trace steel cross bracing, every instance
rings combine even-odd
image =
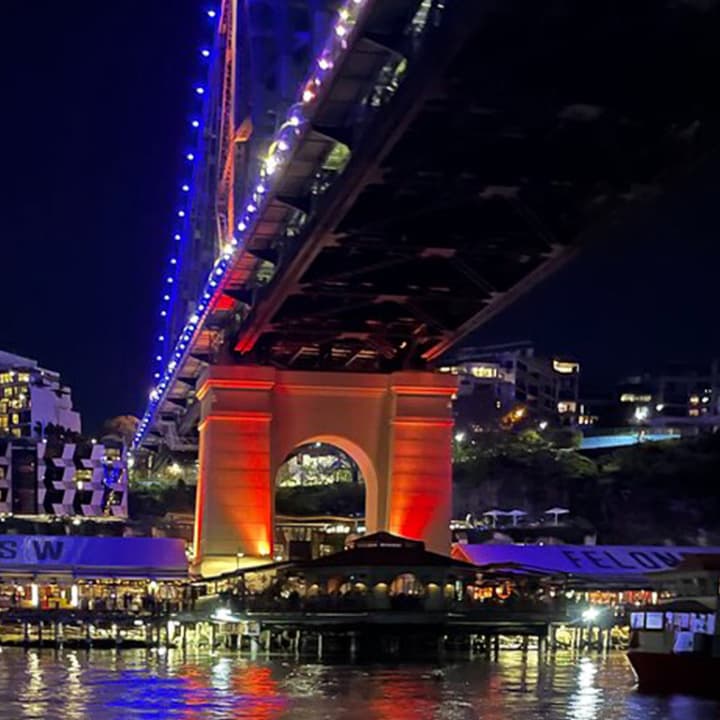
[[[656,193],[665,179],[708,153],[718,140],[719,110],[711,69],[720,61],[718,5],[713,2],[663,4],[589,1],[581,5],[571,0],[551,4],[517,0],[500,4],[403,0],[362,1],[363,8],[321,87],[301,85],[296,140],[263,195],[251,228],[213,294],[212,305],[155,416],[178,419],[182,435],[193,423],[193,382],[204,363],[214,360],[267,363],[282,367],[380,371],[424,366],[563,263],[592,231],[634,200]]]

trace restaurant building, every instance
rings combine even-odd
[[[1,535],[0,540],[0,610],[31,608],[43,609],[74,608],[90,610],[111,610],[138,611],[164,603],[166,607],[179,606],[183,599],[183,590],[188,570],[184,540],[168,538],[94,537],[38,535]]]

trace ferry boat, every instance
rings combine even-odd
[[[720,697],[720,629],[718,625],[718,582],[720,578],[720,555],[687,555],[675,570],[663,573],[676,597],[668,602],[632,612],[630,617],[631,633],[628,657],[638,680],[638,689],[643,692],[668,694],[675,693]]]

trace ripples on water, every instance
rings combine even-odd
[[[678,696],[663,698],[638,695],[633,688],[633,677],[623,654],[576,656],[558,653],[551,661],[539,663],[534,653],[505,652],[498,663],[483,659],[445,663],[440,672],[437,665],[324,665],[277,659],[252,661],[235,655],[203,655],[182,657],[177,651],[162,655],[140,651],[53,652],[0,649],[0,720],[98,718],[102,720],[128,720],[152,718],[283,720],[377,720],[383,718],[398,720],[715,720],[720,717],[720,703]]]

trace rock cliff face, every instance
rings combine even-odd
[[[561,449],[535,438],[501,438],[494,448],[490,439],[480,447],[457,458],[455,466],[455,516],[463,517],[470,512],[478,517],[491,508],[518,508],[527,512],[527,522],[542,518],[548,507],[559,506],[570,509],[569,521],[597,531],[599,543],[692,544],[720,544],[720,436],[710,435],[698,439],[648,444],[620,450],[608,456],[589,458],[572,449]]]

